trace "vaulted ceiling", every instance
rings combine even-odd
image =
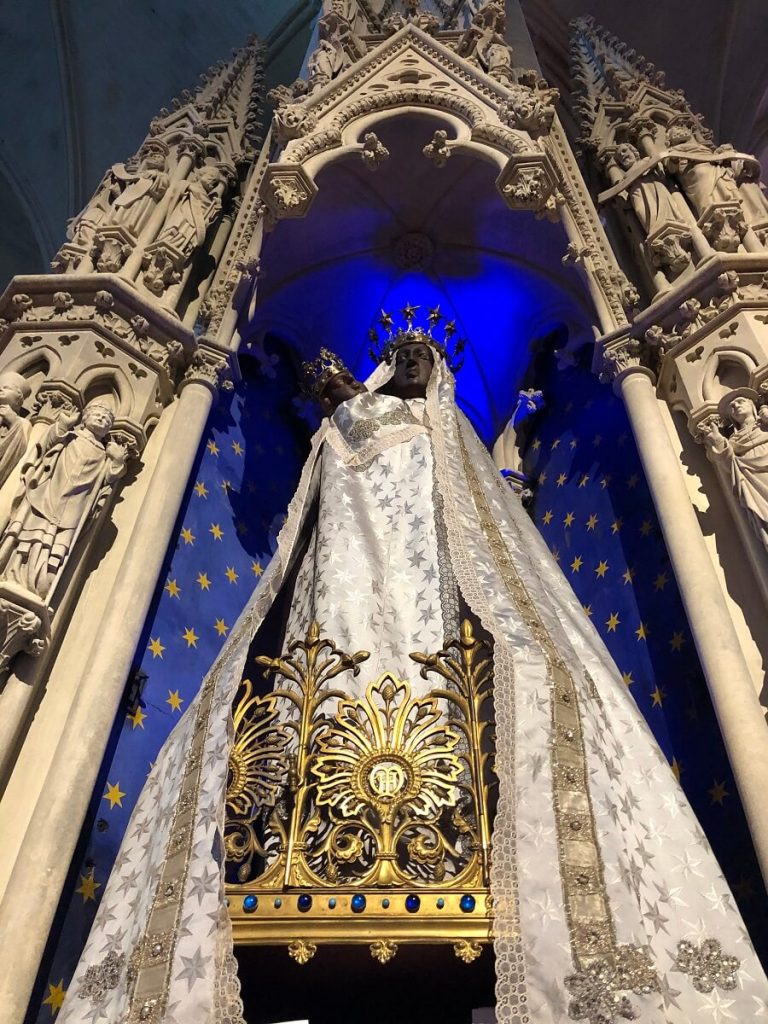
[[[4,3],[0,39],[3,87],[0,102],[0,287],[14,273],[43,271],[64,236],[66,221],[82,207],[108,166],[135,151],[155,113],[215,61],[226,57],[254,31],[270,44],[267,71],[270,84],[295,78],[309,37],[309,25],[320,0],[230,0],[216,5],[200,0],[112,0],[98,5],[86,0],[33,0],[23,4]],[[521,0],[544,72],[565,93],[568,89],[568,20],[587,12],[666,71],[669,85],[683,88],[693,106],[704,114],[719,140],[768,158],[768,64],[764,57],[768,28],[768,4],[763,0],[641,0],[619,6],[614,0]]]

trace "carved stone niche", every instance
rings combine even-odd
[[[304,217],[309,210],[318,192],[318,188],[301,166],[275,164],[267,168],[261,189],[261,197],[267,209],[269,217],[272,222],[283,219]]]
[[[512,155],[497,180],[496,186],[509,207],[514,210],[528,210],[533,212],[539,217],[546,217],[551,220],[557,220],[559,216],[559,207],[565,202],[558,190],[558,177],[554,165],[545,153],[523,153]]]

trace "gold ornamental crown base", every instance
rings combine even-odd
[[[489,884],[493,775],[492,657],[487,645],[475,639],[470,622],[463,621],[460,636],[435,654],[414,653],[424,679],[436,675],[440,684],[419,696],[408,682],[387,671],[367,686],[364,698],[353,698],[331,681],[342,673],[358,674],[368,652],[344,653],[313,624],[304,640],[291,643],[285,657],[256,659],[276,681],[273,690],[255,697],[252,682],[245,680],[234,714],[235,736],[230,762],[225,839],[227,860],[241,882],[227,885],[228,906],[236,945],[287,945],[290,956],[302,965],[315,955],[318,945],[368,945],[372,956],[384,965],[396,955],[399,944],[452,944],[457,957],[470,964],[491,939],[492,917]]]
[[[247,886],[228,886],[229,911],[235,944],[242,946],[287,946],[289,954],[300,963],[306,963],[321,945],[368,945],[373,957],[383,963],[389,962],[403,944],[452,944],[457,956],[467,964],[480,956],[483,945],[490,943],[492,919],[488,889],[477,889],[462,894],[449,890],[406,891],[401,889],[366,891],[289,891],[261,890]],[[460,904],[463,896],[472,898],[473,910],[462,912]],[[418,895],[418,910],[408,910],[406,900]],[[355,910],[352,903],[354,897],[364,897],[363,909]],[[307,909],[302,909],[299,903],[301,897]]]

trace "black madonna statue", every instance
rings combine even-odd
[[[414,326],[415,308],[408,305],[402,330],[383,316],[387,337],[376,369],[364,386],[327,350],[307,372],[326,417],[316,433],[273,559],[193,703],[163,747],[139,800],[58,1023],[147,1021],[168,1024],[243,1024],[224,886],[223,840],[228,759],[233,739],[232,708],[252,639],[287,581],[292,583],[283,648],[309,635],[314,624],[343,651],[366,651],[368,658],[348,657],[333,680],[334,689],[359,705],[373,681],[388,671],[422,695],[427,685],[412,652],[437,652],[469,617],[492,647],[498,793],[490,865],[499,1024],[558,1024],[639,1019],[652,1024],[751,1020],[766,1014],[768,984],[705,837],[608,653],[527,515],[455,402],[450,323],[439,340],[440,313],[432,310],[426,329]],[[137,895],[127,903],[126,885]]]

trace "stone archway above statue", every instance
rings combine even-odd
[[[439,166],[453,148],[473,149],[479,157],[495,162],[501,171],[510,155],[543,153],[539,137],[553,125],[555,92],[539,81],[535,87],[517,82],[503,85],[415,25],[409,23],[326,84],[296,97],[289,90],[274,97],[277,102],[273,125],[278,139],[284,146],[278,162],[269,166],[261,194],[274,219],[305,214],[314,198],[313,181],[322,166],[341,152],[359,151],[364,162],[374,170],[378,159],[386,159],[369,137],[373,124],[409,110],[427,109],[443,116],[448,126],[446,138],[433,140],[434,151],[426,156]]]

